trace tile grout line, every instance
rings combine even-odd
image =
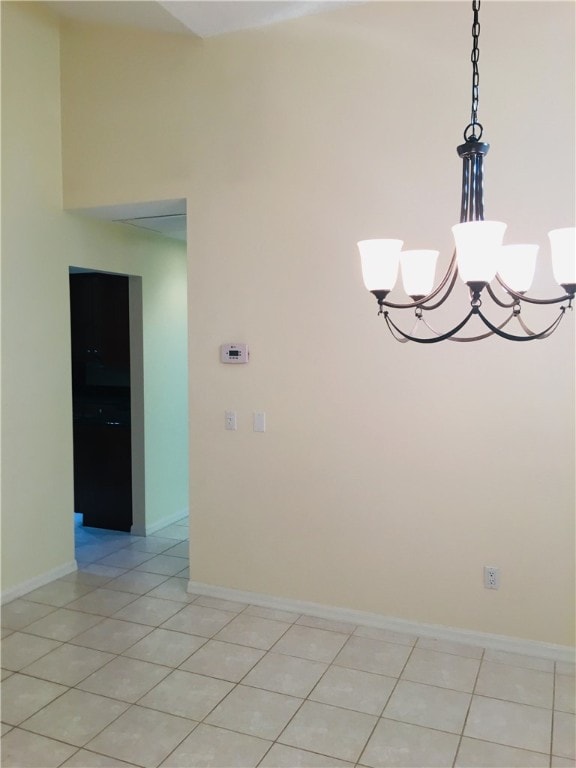
[[[76,747],[78,751],[85,749],[87,745],[101,734],[105,730],[112,725],[132,707],[137,705],[139,699],[135,702],[130,702],[101,694],[94,694],[89,691],[77,688],[77,684],[73,686],[67,686],[68,690],[64,691],[52,700],[28,717],[18,725],[14,727],[26,732],[62,743],[68,746]],[[26,722],[48,707],[67,693],[74,690],[107,699],[112,702],[126,704],[126,709],[119,713],[115,718],[105,725],[97,732],[91,735],[85,743],[79,746],[53,735],[47,736],[46,735],[25,727]],[[190,722],[195,723],[194,728],[181,740],[184,741],[196,727],[197,722],[189,718],[171,713],[166,713],[161,710],[154,710],[149,707],[144,707],[155,712],[159,711],[172,717],[177,717]],[[106,757],[111,757],[102,752],[95,752],[95,754],[100,754]],[[106,666],[115,659],[112,659],[103,666]],[[72,755],[63,762],[74,756]],[[122,759],[113,757],[113,759]],[[143,698],[144,694],[139,698]],[[163,760],[169,756],[167,755]]]
[[[137,640],[119,652],[111,651],[107,651],[89,646],[83,646],[73,642],[77,635],[67,641],[61,641],[55,640],[60,643],[56,648],[52,649],[36,659],[29,664],[18,670],[6,670],[14,674],[22,674],[28,677],[54,683],[61,685],[67,685],[64,683],[58,683],[58,681],[51,680],[33,675],[26,671],[28,666],[31,666],[49,654],[67,644],[103,653],[107,653],[114,656],[138,661],[142,661],[145,663],[150,663],[173,670],[187,671],[189,670],[181,670],[182,665],[184,664],[202,648],[209,642],[213,640],[224,644],[241,647],[242,648],[251,648],[255,650],[259,650],[264,652],[264,656],[253,665],[253,667],[244,674],[240,681],[233,681],[227,680],[227,682],[235,682],[236,685],[240,684],[244,684],[251,688],[259,690],[267,690],[274,693],[280,693],[280,692],[257,686],[250,685],[243,682],[245,678],[257,663],[263,659],[269,652],[274,652],[287,657],[313,661],[313,659],[307,659],[304,657],[273,650],[275,646],[282,638],[290,628],[289,626],[285,631],[269,649],[264,649],[240,643],[223,640],[218,640],[217,636],[219,632],[226,628],[234,619],[241,614],[233,614],[231,619],[220,629],[213,635],[209,637],[198,635],[177,630],[173,630],[169,629],[164,631],[170,631],[188,637],[194,637],[205,641],[199,648],[194,651],[176,667],[170,665],[157,662],[151,662],[147,660],[124,655],[137,644],[147,637],[147,635]],[[359,669],[336,663],[336,659],[340,652],[346,644],[346,642],[331,662],[319,662],[322,663],[326,663],[328,667],[313,687],[311,693],[332,666],[333,666],[343,669],[348,669],[361,672],[363,671],[367,674],[374,675],[391,679],[396,679],[396,682],[388,699],[390,699],[396,687],[401,680],[401,676],[411,656],[415,646],[412,647],[409,655],[403,667],[399,677],[395,678],[395,676],[369,671]],[[140,622],[126,621],[122,619],[113,619],[126,623],[132,623],[141,626],[150,630],[149,634],[158,629],[163,629],[163,624],[170,620],[173,616],[165,620],[166,621],[159,625],[154,625],[144,624]],[[459,689],[422,682],[418,682],[417,685],[423,685],[427,687],[436,688],[442,691],[451,691],[459,693],[469,693]],[[193,673],[207,678],[226,681],[225,678],[220,678],[200,672]],[[353,710],[349,708],[333,704],[331,706],[348,711],[353,711],[357,712],[359,710]],[[523,706],[532,707],[539,709],[545,709],[545,708],[537,705],[521,703]],[[507,699],[503,699],[487,696],[482,696],[482,698],[491,698],[497,701],[511,701]],[[115,618],[112,616],[110,617],[101,617],[102,621],[98,622],[94,627],[98,626],[103,621],[109,618]],[[111,659],[98,669],[101,669],[108,665],[114,659]],[[476,682],[478,678],[479,672],[481,667],[480,666],[476,676]],[[354,635],[349,635],[348,640],[356,636]],[[82,680],[74,685],[69,687],[76,687]],[[431,728],[434,730],[439,730],[444,732],[443,729]],[[112,697],[107,697],[113,700],[119,700]],[[360,712],[360,714],[369,714],[371,713]],[[375,716],[382,717],[383,715],[383,711],[382,714]],[[94,673],[90,672],[87,676],[87,677]],[[32,637],[38,637],[35,635],[29,635]],[[177,616],[180,611],[173,615]],[[284,694],[288,696],[293,694]],[[323,702],[314,702],[318,704]],[[510,702],[514,704],[519,702]],[[454,732],[446,731],[448,733],[452,733]],[[470,696],[474,695],[472,692]],[[301,698],[297,696],[296,698]]]
[[[399,683],[408,663],[414,652],[417,643],[417,639],[411,648],[404,664],[401,669],[394,685],[385,703],[379,716],[377,716],[377,720],[367,740],[359,754],[355,763],[360,764],[370,741],[377,727],[383,718],[384,713]]]
[[[208,712],[200,723],[211,727],[222,728],[228,731],[242,735],[246,735],[266,741],[271,741],[270,746],[258,763],[259,766],[273,747],[277,744],[283,746],[287,746],[278,741],[282,734],[300,711],[305,702],[309,700],[309,695],[331,666],[331,662],[327,662],[327,668],[317,682],[312,688],[306,697],[295,696],[291,694],[283,694],[277,691],[270,691],[269,689],[252,686],[243,682],[257,664],[265,658],[268,653],[273,652],[276,645],[293,626],[304,626],[295,624],[298,619],[294,619],[290,625],[285,631],[272,645],[269,649],[265,650],[264,656],[255,663],[240,679],[222,700],[215,705],[209,713]],[[252,688],[254,690],[263,690],[272,693],[276,693],[280,695],[290,696],[292,698],[301,699],[301,703],[274,739],[266,739],[261,736],[254,736],[254,734],[247,734],[241,731],[236,731],[229,727],[220,725],[216,726],[206,722],[206,720],[219,705],[223,702],[242,684],[246,687]],[[238,615],[242,614],[250,607],[249,603]],[[304,657],[290,656],[290,658],[302,658]],[[348,639],[353,636],[350,633]],[[315,629],[312,626],[307,628]],[[252,647],[250,646],[240,646],[243,647]],[[260,651],[265,649],[256,649]],[[327,757],[332,757],[325,755],[321,755]],[[346,640],[342,647],[346,644]],[[354,711],[352,710],[344,710],[347,711]],[[320,755],[321,753],[314,753]]]
[[[78,684],[80,683],[88,677],[94,673],[90,672],[86,677],[79,681],[73,686],[64,685],[65,690],[49,702],[48,702],[26,718],[18,724],[11,727],[17,728],[25,732],[30,733],[37,735],[43,736],[43,734],[39,734],[35,731],[26,728],[25,723],[32,718],[48,707],[53,703],[64,696],[66,694],[73,690],[77,690],[85,693],[89,693],[91,692],[82,691],[82,689],[77,688]],[[120,702],[127,704],[127,708],[109,723],[107,724],[97,733],[91,736],[86,743],[87,744],[103,732],[107,728],[115,722],[132,706],[134,705],[134,703],[126,702]],[[56,647],[52,649],[46,653],[36,659],[27,666],[31,666],[35,662],[40,660],[46,656],[54,650],[56,650],[66,644],[76,645],[68,641],[57,641],[61,644]],[[79,747],[75,744],[71,744],[70,742],[66,742],[53,736],[44,738],[50,738],[60,743],[66,744],[68,746],[77,747],[77,751],[72,754],[77,754],[77,752],[84,748],[87,745],[83,745]],[[37,678],[32,675],[24,675],[27,677],[44,681],[45,682],[53,682],[51,681],[47,681],[42,678]],[[57,610],[66,606],[80,598],[76,598],[63,606],[59,606],[54,609]],[[108,618],[112,618],[109,616],[103,616],[101,621],[93,626],[97,626],[101,623]],[[89,591],[85,593],[86,595],[90,594],[101,587],[95,587]],[[121,701],[112,697],[108,697],[104,696],[103,698],[107,698],[111,700],[116,702]],[[16,674],[25,674],[22,670],[17,670],[13,672]],[[137,641],[123,650],[128,650],[139,641]],[[102,668],[106,666],[116,659],[110,659]],[[120,657],[121,654],[114,653],[114,657],[116,658]],[[84,613],[88,615],[95,615],[93,614],[87,614],[87,612],[78,611],[81,613]],[[38,637],[35,635],[30,634],[29,636],[34,637]],[[130,569],[127,569],[127,572],[135,569],[134,568]],[[152,627],[151,632],[156,628],[158,627]],[[74,647],[87,647],[77,645]],[[125,604],[128,605],[135,601],[130,601],[132,602]],[[57,684],[62,685],[61,682]],[[99,650],[97,649],[90,649],[93,650]],[[28,602],[34,602],[33,600]],[[147,624],[142,626],[148,626]],[[83,634],[81,632],[77,634]],[[65,762],[69,758],[66,758]],[[29,623],[34,623],[34,621]],[[137,599],[137,595],[135,599]],[[52,613],[56,611],[52,611]]]
[[[191,718],[185,717],[187,716],[178,715],[174,715],[174,713],[166,712],[162,710],[157,710],[151,707],[147,707],[142,705],[138,705],[138,700],[135,702],[123,702],[121,703],[125,703],[129,706],[128,707],[137,705],[139,706],[143,706],[143,708],[147,709],[151,709],[152,711],[156,711],[173,716],[178,717],[182,719],[190,720],[191,722],[195,722],[196,724],[193,729],[194,731],[196,726],[196,725],[204,721],[195,721]],[[242,735],[254,735],[252,734],[245,734],[244,732],[240,731],[234,731],[234,729],[224,726],[212,726],[218,728],[222,727],[224,730],[228,730]],[[27,731],[29,730],[23,727],[22,727],[25,721],[22,721],[24,722],[20,724],[12,727],[19,728],[27,732],[36,733],[33,731]],[[232,693],[232,691],[241,683],[236,683],[233,688],[224,698]],[[298,709],[294,714],[293,717],[295,716],[304,702],[304,701],[308,699],[308,697],[305,699],[303,699],[302,703]],[[76,747],[78,745],[72,744],[67,743],[69,742],[63,742],[61,743],[65,743],[70,746],[74,746]],[[273,742],[273,744],[278,743],[282,743],[277,741],[279,737],[278,736]],[[111,697],[104,697],[106,698],[110,698],[111,701],[119,701],[118,699],[114,699]],[[269,740],[263,738],[265,737],[255,736],[255,738],[260,738],[265,740]],[[346,711],[356,711],[354,710],[348,710],[345,708],[337,707],[343,709]],[[204,719],[209,716],[209,714],[214,710],[212,710],[207,714]],[[280,736],[283,731],[288,725],[288,722],[287,724],[284,729],[283,729],[279,735]],[[115,720],[108,724],[106,727],[116,721]],[[487,743],[491,743],[493,744],[498,742],[485,742]],[[97,736],[93,736],[89,741],[90,741]],[[335,756],[326,755],[326,757],[333,757]],[[222,702],[218,702],[213,709],[214,709],[217,705]],[[38,712],[45,708],[43,706]],[[62,740],[56,738],[55,740],[60,741]],[[315,750],[306,750],[309,751],[315,752]],[[47,706],[53,702],[49,702],[46,706]],[[47,738],[53,738],[55,737],[51,736]],[[440,729],[432,729],[435,730],[442,730]],[[534,753],[537,754],[543,754],[541,753]],[[249,675],[249,672],[245,673]],[[336,759],[341,759],[339,758],[333,758]],[[399,680],[401,678],[398,678],[398,682]],[[297,698],[301,698],[299,697],[294,697]],[[337,706],[335,705],[330,705],[333,706]],[[400,722],[404,722],[402,721],[397,721]],[[445,732],[448,733],[452,733],[450,732]],[[480,740],[483,741],[487,741],[485,740]],[[501,745],[504,746],[508,746],[506,745]],[[323,754],[321,753],[316,753],[319,754]],[[145,695],[147,694],[143,694],[143,696]],[[59,696],[60,697],[55,697],[57,698],[61,697]],[[52,700],[55,701],[56,699]],[[223,701],[224,699],[220,700]],[[120,717],[121,715],[117,716]],[[82,748],[81,746],[79,749]],[[263,758],[261,759],[264,759],[264,755]],[[63,695],[65,694],[60,694]],[[123,714],[125,713],[120,713]],[[30,718],[25,718],[28,719]],[[440,731],[443,732],[445,731]],[[370,736],[368,739],[369,740]]]
[[[331,662],[327,662],[327,668],[313,687],[303,699],[300,705],[280,731],[265,754],[257,765],[260,766],[262,762],[275,745],[288,746],[279,741],[282,735],[293,721],[304,705],[306,701],[310,701],[309,697],[311,692],[313,691],[332,666],[335,659],[354,634],[350,633],[347,640],[343,643],[341,647],[334,656]],[[297,626],[296,621],[295,621],[292,626]],[[325,757],[331,757],[333,756],[321,755]],[[300,657],[290,657],[293,658],[302,658]],[[314,753],[318,755],[323,753]]]
[[[201,724],[213,727],[221,727],[219,726],[213,726],[205,721],[215,710],[223,702],[236,690],[245,678],[261,659],[263,659],[270,649],[267,650],[263,649],[256,649],[259,650],[265,650],[264,656],[253,664],[240,679],[239,681],[224,681],[226,682],[233,683],[233,686],[228,693],[213,706],[204,716],[201,720],[195,722],[197,723],[192,730],[185,738],[188,738],[195,730]],[[234,614],[232,619],[219,630],[210,638],[207,639],[207,643],[211,640],[223,629],[231,623],[234,619],[243,614],[251,606],[247,605],[238,614]],[[182,744],[185,739],[184,739],[164,758],[163,762],[170,757],[178,747]],[[225,730],[229,730],[235,733],[239,733],[242,735],[253,735],[251,734],[243,734],[242,732],[234,731],[231,729],[225,728]],[[199,649],[197,651],[193,652],[182,664],[186,663]],[[283,637],[293,624],[291,624],[280,637]],[[269,752],[275,742],[272,743],[265,754]],[[218,679],[211,676],[204,675],[210,679]],[[153,686],[148,693],[152,691],[157,686]],[[269,739],[263,739],[263,737],[255,737],[266,741]],[[249,646],[241,646],[244,647],[251,647]],[[274,644],[280,639],[279,637],[278,639]],[[180,669],[181,665],[177,668]],[[299,711],[300,707],[296,710]],[[185,669],[180,671],[186,671]]]
[[[453,768],[455,767],[461,747],[462,741],[467,724],[469,715],[477,686],[480,673],[484,661],[485,649],[483,649],[472,689],[469,702],[459,738],[453,762]]]

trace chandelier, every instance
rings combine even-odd
[[[377,299],[379,311],[395,339],[401,342],[435,343],[446,340],[463,342],[476,341],[495,335],[511,341],[524,341],[547,338],[557,329],[567,309],[571,309],[576,289],[576,267],[575,228],[556,229],[549,232],[553,273],[564,294],[553,298],[534,298],[526,295],[534,277],[538,245],[502,244],[506,223],[484,220],[483,185],[483,162],[490,145],[482,142],[483,126],[478,122],[479,74],[478,70],[480,25],[479,20],[480,0],[472,0],[472,100],[470,121],[464,131],[464,143],[456,148],[463,163],[460,223],[452,227],[455,247],[448,269],[438,285],[434,287],[436,264],[439,252],[432,250],[402,250],[403,241],[394,239],[375,239],[358,242],[365,286]],[[444,304],[455,286],[458,276],[469,288],[470,304],[463,319],[448,331],[438,332],[428,321],[426,314]],[[559,312],[551,324],[539,331],[532,331],[521,316],[522,303],[537,305],[560,304]],[[415,321],[412,330],[404,332],[390,316],[389,310],[414,309]],[[485,297],[498,306],[507,310],[505,319],[497,324],[489,319],[482,308]],[[395,284],[400,270],[404,290],[411,301],[402,303],[388,301],[387,297]],[[457,335],[475,315],[487,327],[481,334],[472,336]],[[517,333],[512,333],[508,327],[512,322]]]

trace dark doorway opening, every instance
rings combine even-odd
[[[130,363],[129,277],[96,272],[70,273],[74,473],[74,510],[83,516],[84,526],[130,531],[132,524],[132,473]]]

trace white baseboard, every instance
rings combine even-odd
[[[463,643],[493,649],[565,662],[574,662],[576,651],[573,647],[543,642],[439,625],[427,624],[351,609],[327,606],[311,602],[279,597],[212,585],[194,581],[188,581],[188,593],[221,598],[255,605],[355,624],[374,627],[426,637]]]
[[[131,532],[134,535],[143,535],[148,536],[157,532],[163,528],[175,523],[188,516],[188,509],[186,509],[165,517],[151,525],[146,524],[144,534],[140,534],[135,531],[133,525]]]
[[[77,570],[77,562],[74,560],[65,564],[3,591],[0,596],[0,603],[3,604],[11,601],[53,581]]]

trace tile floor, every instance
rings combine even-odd
[[[188,523],[185,519],[147,538],[77,527],[78,572],[48,584],[2,607],[2,764],[5,768],[121,766],[188,768],[274,768],[363,766],[367,768],[453,766],[460,768],[575,766],[575,665],[417,637],[217,599],[187,594]]]

